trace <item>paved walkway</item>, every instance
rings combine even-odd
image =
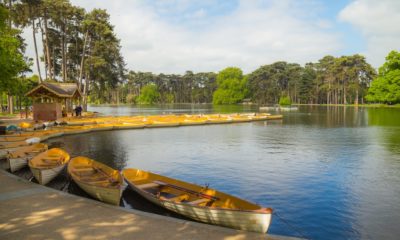
[[[36,239],[80,239],[84,240],[95,239],[184,239],[221,239],[230,240],[253,239],[283,240],[292,238],[260,234],[240,231],[167,217],[109,205],[93,200],[80,197],[59,191],[33,183],[27,181],[0,169],[0,239]]]

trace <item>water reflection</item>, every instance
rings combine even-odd
[[[66,136],[55,139],[48,140],[48,144],[52,147],[61,147],[65,148],[68,152],[73,153],[71,157],[74,157],[79,155],[88,157],[102,162],[116,169],[121,170],[126,167],[127,158],[126,151],[124,147],[125,139],[121,138],[117,132],[118,131],[103,131],[101,132],[96,132],[77,135]]]

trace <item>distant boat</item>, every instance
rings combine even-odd
[[[298,107],[294,106],[264,106],[259,108],[260,111],[267,111],[271,110],[276,111],[297,111],[298,109]]]
[[[115,205],[119,205],[122,192],[123,179],[118,170],[113,169],[101,163],[86,157],[79,156],[72,159],[68,166],[68,172],[69,174],[77,185],[90,195],[95,198],[103,202],[109,203]]]
[[[272,209],[268,208],[264,208],[258,205],[207,187],[200,186],[137,169],[125,169],[122,173],[126,181],[132,189],[148,200],[167,209],[196,220],[207,223],[219,225],[242,230],[266,233],[271,221]]]
[[[59,148],[53,148],[41,153],[29,160],[29,166],[33,175],[40,184],[44,185],[48,183],[56,177],[66,166],[70,159],[70,155],[65,151]]]

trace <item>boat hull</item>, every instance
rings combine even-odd
[[[62,172],[66,165],[67,164],[63,164],[54,168],[43,169],[32,167],[30,167],[30,169],[33,174],[33,175],[38,182],[42,185],[45,185],[51,181],[61,172]]]
[[[0,169],[6,170],[9,169],[9,163],[8,163],[6,158],[0,158]]]
[[[119,206],[122,193],[122,189],[123,179],[120,173],[116,170],[111,168],[106,165],[96,161],[89,158],[79,156],[72,159],[68,166],[68,173],[79,187],[87,193],[94,198],[106,203]]]
[[[271,213],[267,213],[252,211],[231,210],[229,209],[214,208],[195,206],[188,204],[162,200],[154,197],[154,196],[136,187],[129,181],[125,179],[130,187],[139,194],[151,202],[155,204],[182,215],[195,220],[206,223],[218,225],[241,230],[256,232],[267,233],[271,221],[272,215]]]
[[[30,157],[24,156],[26,157],[16,158],[9,158],[8,161],[9,168],[11,172],[15,172],[19,170],[28,165],[28,160],[29,162]]]
[[[82,189],[87,193],[94,198],[99,200],[110,204],[119,206],[120,204],[120,199],[122,194],[122,190],[119,188],[109,188],[91,185],[78,180],[73,178],[74,182]]]

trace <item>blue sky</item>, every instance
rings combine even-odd
[[[94,8],[104,8],[109,12],[118,37],[121,39],[122,53],[130,70],[139,71],[151,71],[157,73],[183,73],[187,70],[217,72],[228,66],[236,66],[242,68],[247,74],[260,66],[282,60],[299,63],[314,62],[326,55],[340,56],[358,53],[364,55],[371,64],[376,68],[382,64],[387,53],[392,50],[399,50],[400,28],[400,0],[233,0],[229,1],[215,0],[118,0],[111,1],[105,0],[92,1],[71,0],[72,3],[83,7],[88,11]]]

